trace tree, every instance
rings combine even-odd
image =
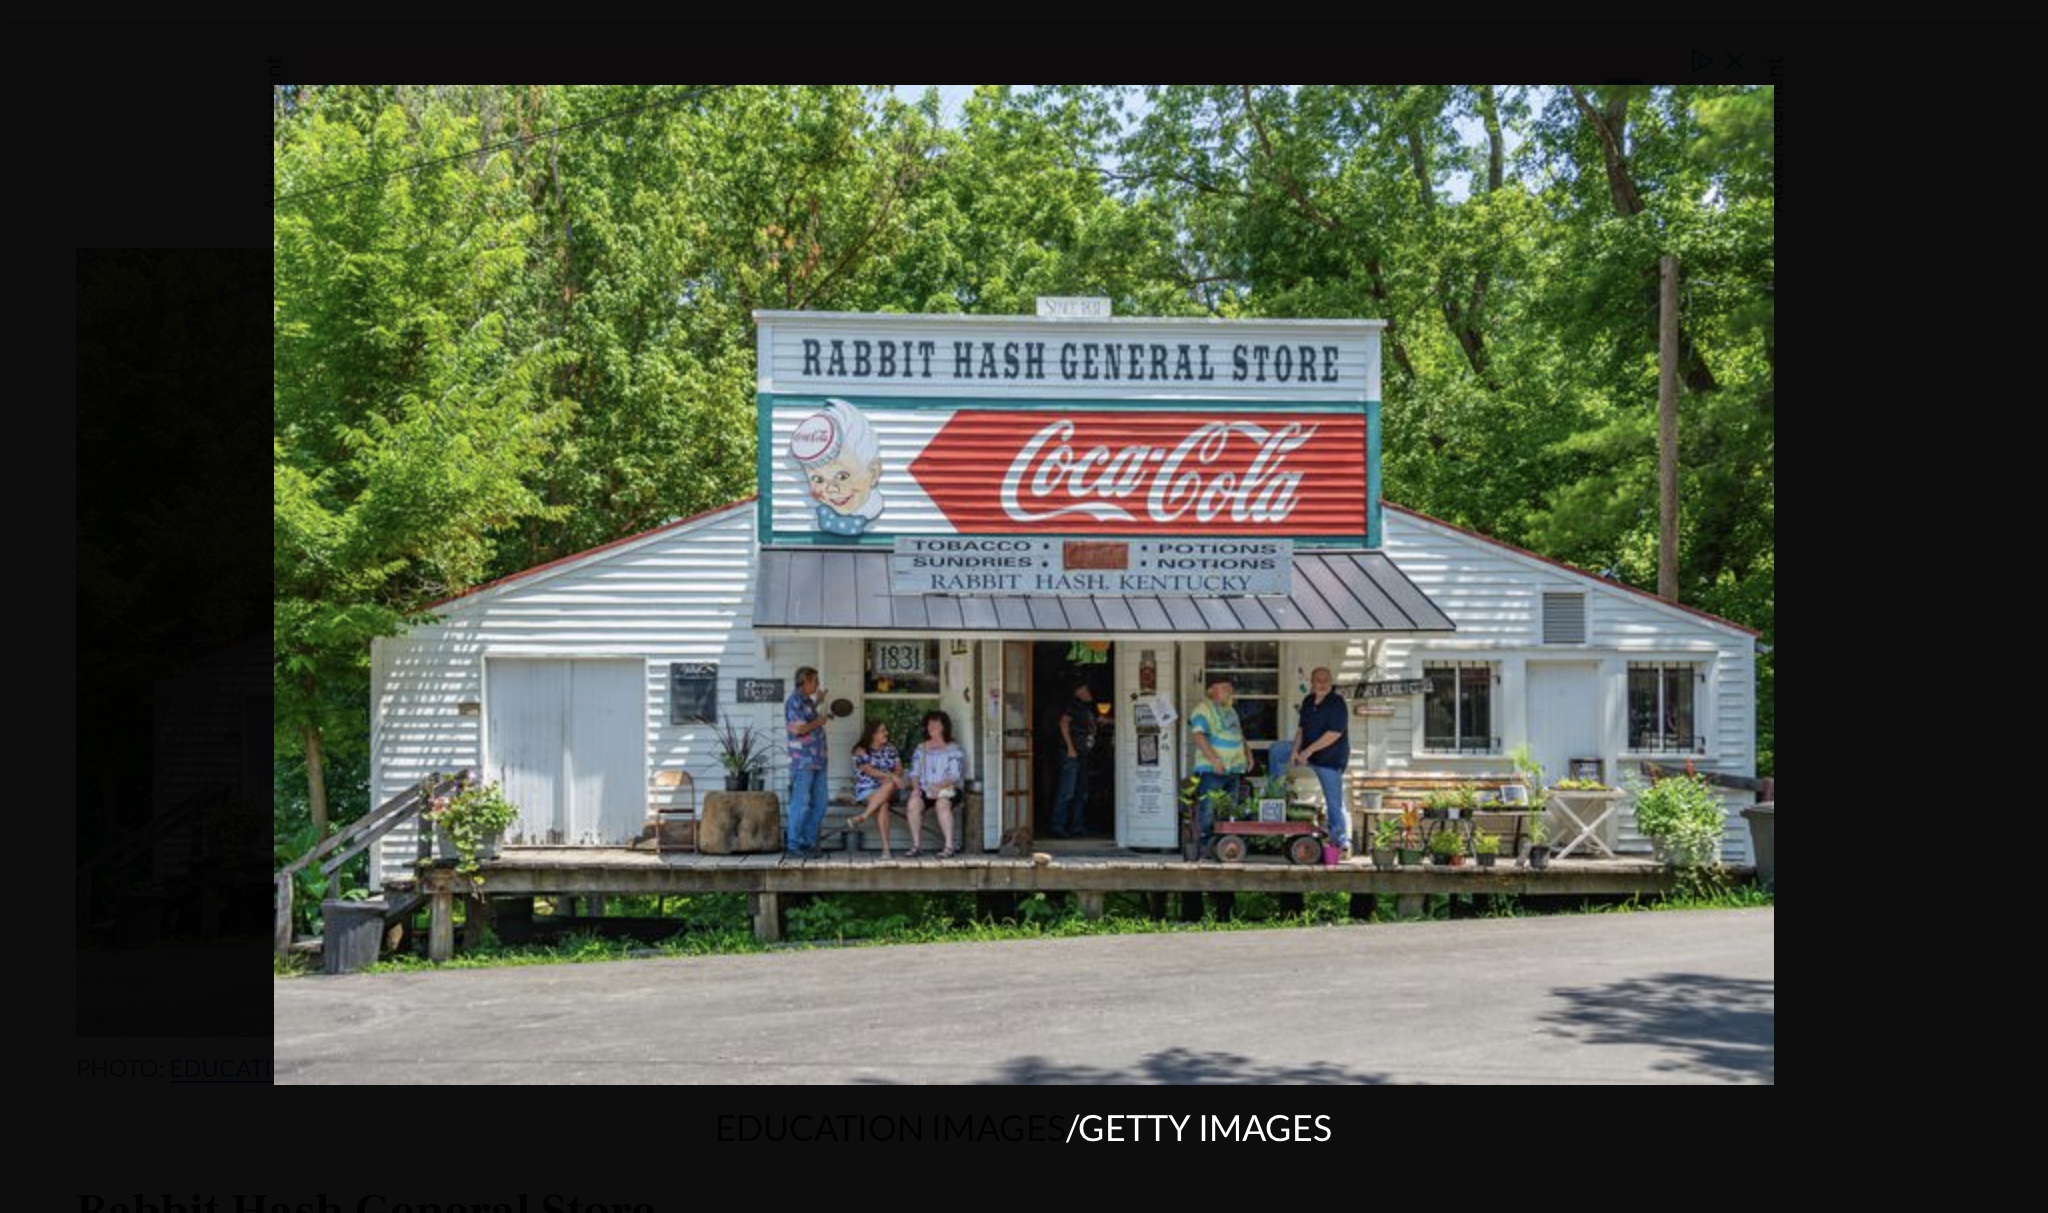
[[[323,833],[329,818],[321,763],[326,734],[343,708],[329,687],[361,685],[371,637],[393,633],[436,600],[474,585],[491,567],[494,531],[544,508],[530,485],[567,410],[546,393],[546,374],[559,357],[531,334],[517,340],[503,307],[515,294],[533,221],[501,154],[463,155],[477,148],[476,124],[435,103],[416,116],[388,105],[364,123],[326,118],[315,95],[276,144],[274,241],[274,631],[279,729],[305,753],[312,818]]]

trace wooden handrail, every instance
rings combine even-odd
[[[430,786],[426,779],[324,840],[282,868],[276,874],[274,946],[279,957],[288,953],[291,943],[291,921],[294,893],[293,876],[314,862],[324,859],[320,872],[329,878],[332,895],[339,895],[339,869],[389,831],[419,815],[433,798],[462,789],[473,779],[473,773],[466,768]]]

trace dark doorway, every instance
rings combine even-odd
[[[1033,832],[1037,838],[1050,838],[1065,752],[1059,729],[1060,712],[1072,698],[1075,686],[1086,683],[1101,714],[1114,700],[1113,647],[1103,642],[1041,641],[1033,645],[1033,673],[1034,711],[1037,743],[1035,747]],[[1114,834],[1115,750],[1113,723],[1107,714],[1098,715],[1097,742],[1085,765],[1089,788],[1084,836],[1109,836]]]

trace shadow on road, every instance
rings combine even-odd
[[[1654,1068],[1730,1080],[1774,1082],[1775,981],[1730,979],[1689,974],[1669,974],[1581,989],[1561,988],[1555,992],[1565,1008],[1541,1016],[1553,1033],[1585,1045],[1614,1044],[1656,1047],[1669,1055]]]
[[[1386,1075],[1360,1072],[1325,1063],[1302,1065],[1273,1065],[1232,1053],[1198,1052],[1175,1048],[1149,1054],[1127,1068],[1064,1064],[1031,1054],[1005,1061],[998,1075],[978,1085],[1203,1085],[1353,1085],[1385,1083]]]

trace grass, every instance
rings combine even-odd
[[[1200,921],[1184,922],[1150,916],[1151,905],[1142,894],[1107,895],[1101,919],[1084,918],[1070,899],[1040,893],[1018,899],[1014,912],[998,918],[986,916],[972,894],[867,894],[818,897],[787,909],[784,944],[764,944],[754,939],[741,894],[671,896],[659,908],[654,898],[608,898],[607,912],[618,917],[659,917],[675,923],[676,934],[656,942],[604,937],[592,929],[576,929],[555,942],[511,945],[494,941],[461,952],[441,967],[414,953],[390,955],[364,970],[370,972],[604,962],[639,958],[747,954],[793,947],[1024,940],[1098,936],[1365,926],[1349,917],[1349,894],[1306,893],[1299,912],[1284,911],[1276,894],[1237,893],[1231,920],[1218,920],[1210,900]],[[1484,910],[1434,894],[1426,900],[1422,919],[1526,917],[1555,913],[1750,908],[1774,905],[1774,894],[1751,885],[1731,885],[1709,876],[1666,898],[1632,898],[1608,904],[1583,903],[1560,909],[1540,908],[1512,895],[1496,895]],[[297,976],[315,969],[301,953],[275,962],[275,977]],[[1378,905],[1381,921],[1394,921],[1392,897]]]

